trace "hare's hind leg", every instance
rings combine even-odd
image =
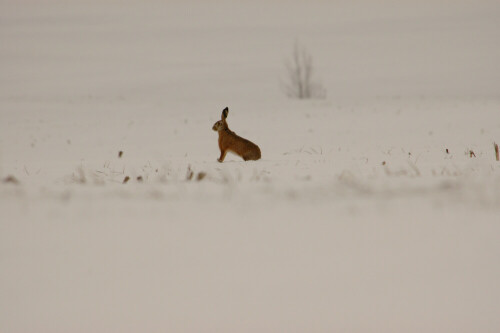
[[[219,158],[218,157],[218,162],[222,163],[225,158],[226,154],[227,154],[227,150],[221,150],[221,154]]]
[[[251,152],[243,155],[242,157],[245,161],[252,160],[257,160],[261,158],[260,153],[261,152]]]

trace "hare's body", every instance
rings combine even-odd
[[[212,129],[218,132],[218,142],[221,153],[218,161],[222,163],[228,151],[232,152],[241,157],[246,161],[249,160],[257,160],[261,158],[261,152],[258,146],[250,141],[239,136],[228,128],[226,120],[228,112],[228,108],[225,108],[222,113],[221,120],[215,123]]]
[[[259,147],[250,141],[239,136],[228,128],[218,131],[219,137],[218,141],[221,154],[220,160],[223,161],[226,153],[228,151],[232,152],[243,158],[245,161],[250,160],[257,160],[261,158],[261,153]]]

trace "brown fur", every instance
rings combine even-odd
[[[228,112],[228,108],[225,108],[222,113],[221,120],[215,123],[212,128],[213,130],[218,132],[219,137],[218,142],[221,153],[220,157],[217,160],[222,163],[228,151],[232,152],[243,158],[245,161],[250,160],[257,160],[261,158],[261,152],[258,146],[250,141],[239,136],[229,129],[226,119]]]

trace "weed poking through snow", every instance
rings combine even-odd
[[[10,175],[6,177],[1,181],[6,184],[8,183],[12,184],[17,185],[20,183],[14,176]]]

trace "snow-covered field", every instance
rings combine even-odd
[[[0,1],[0,180],[12,176],[20,183],[0,182],[0,332],[499,332],[500,326],[500,162],[495,161],[494,142],[500,143],[500,42],[500,5],[495,1],[294,1],[290,2],[98,1]],[[281,86],[286,79],[284,65],[297,38],[313,56],[317,77],[328,91],[325,100],[287,100]],[[218,164],[217,134],[210,129],[225,106],[229,106],[229,128],[260,145],[263,157],[260,161],[244,162],[232,154]]]

